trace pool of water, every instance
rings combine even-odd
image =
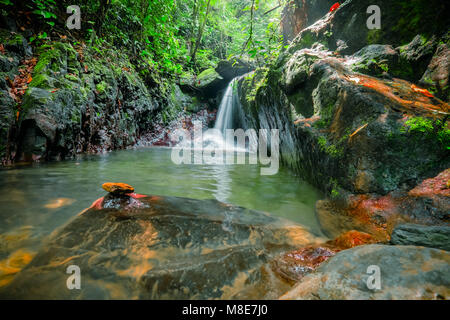
[[[5,239],[29,239],[21,244],[29,249],[38,250],[42,239],[58,227],[63,225],[98,198],[106,194],[101,185],[105,182],[122,182],[134,185],[136,193],[157,195],[178,196],[199,199],[214,199],[265,212],[305,226],[313,233],[322,235],[314,211],[314,204],[322,196],[318,191],[288,170],[281,168],[276,175],[268,176],[260,175],[260,165],[176,165],[171,160],[171,148],[141,148],[129,150],[116,151],[101,155],[84,155],[75,160],[37,164],[0,170],[0,235]],[[0,260],[10,253],[7,248],[0,249]]]

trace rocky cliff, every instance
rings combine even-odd
[[[163,113],[168,118],[173,117],[182,107],[178,89],[169,81],[163,81],[160,76],[150,70],[141,69],[131,62],[127,55],[112,47],[98,47],[79,44],[75,45],[64,39],[57,41],[46,41],[34,46],[34,51],[23,36],[18,33],[1,30],[0,77],[1,121],[0,143],[2,162],[47,160],[68,158],[80,152],[96,152],[124,148],[135,144],[141,135],[151,129],[153,121],[157,113]]]
[[[448,22],[444,17],[446,6],[438,1],[418,1],[412,4],[408,1],[346,1],[339,9],[326,15],[309,27],[302,30],[272,67],[259,70],[239,81],[239,94],[246,117],[243,127],[280,129],[280,148],[282,161],[308,179],[311,183],[335,196],[347,192],[359,194],[375,193],[383,195],[401,188],[412,188],[424,178],[432,177],[449,166],[450,131],[448,125],[448,69],[449,45]],[[382,29],[370,30],[366,27],[367,7],[378,3],[382,12]],[[433,22],[425,24],[421,20]]]

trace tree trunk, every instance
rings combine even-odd
[[[196,54],[200,44],[207,21],[211,8],[210,4],[211,0],[208,0],[207,7],[205,14],[204,19],[202,22],[202,24],[199,28],[197,37],[193,51],[191,56],[191,60],[194,66],[196,62]]]

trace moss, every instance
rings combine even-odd
[[[340,187],[337,180],[333,178],[331,178],[329,182],[329,188],[331,189],[330,194],[331,198],[335,198],[339,197],[340,193],[339,192]]]
[[[20,45],[23,43],[23,39],[24,39],[21,35],[16,33],[12,33],[6,30],[2,29],[0,29],[0,43],[4,44],[5,45],[9,45],[13,46],[16,45]]]
[[[29,87],[33,87],[42,88],[44,89],[53,87],[53,82],[51,78],[47,75],[44,73],[39,73],[34,76],[30,84],[29,83]]]
[[[382,34],[381,30],[376,29],[372,29],[367,32],[367,44],[378,44],[380,43],[382,38]]]
[[[98,93],[99,94],[103,94],[106,90],[108,86],[108,84],[104,81],[101,82],[96,85],[96,90]]]
[[[433,120],[421,117],[414,117],[405,121],[405,126],[401,128],[401,132],[406,133],[406,132],[414,136],[423,137],[432,142],[436,142],[445,150],[450,150],[450,129],[448,129],[447,123],[443,123],[440,119]]]
[[[45,72],[49,65],[51,65],[53,59],[57,58],[59,56],[59,52],[51,49],[51,46],[47,45],[45,45],[40,48],[41,51],[44,50],[46,51],[42,53],[39,56],[38,61],[35,67],[33,72],[36,74],[40,73]]]
[[[207,69],[202,72],[197,76],[197,80],[203,82],[203,81],[207,81],[218,76],[217,72],[212,68],[209,69]]]
[[[258,68],[255,72],[246,77],[245,81],[248,81],[248,85],[251,89],[246,95],[247,102],[251,103],[256,101],[256,98],[260,89],[267,85],[268,81],[268,69],[266,68]]]
[[[341,157],[343,154],[343,150],[342,148],[338,148],[337,146],[333,144],[329,144],[326,138],[324,137],[319,137],[318,139],[318,143],[320,150],[326,153],[332,157],[334,158]]]
[[[71,74],[66,74],[65,77],[66,79],[71,81],[78,82],[79,80],[80,79],[76,76]]]

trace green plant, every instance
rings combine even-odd
[[[438,119],[434,120],[429,119],[421,117],[414,117],[409,119],[405,122],[405,126],[399,130],[403,133],[410,133],[408,134],[423,136],[428,139],[436,141],[445,149],[448,150],[450,149],[450,130],[447,125],[447,121]]]
[[[320,150],[330,155],[331,157],[336,158],[342,156],[343,150],[335,145],[334,144],[330,144],[328,143],[326,138],[322,136],[318,138],[318,143]]]
[[[54,12],[55,12],[56,2],[55,0],[32,0],[32,2],[31,9],[35,9],[32,12],[36,14],[42,18],[49,25],[53,27],[55,25],[55,21],[53,20],[57,19],[57,17]]]
[[[339,191],[339,187],[340,188],[337,180],[333,178],[331,178],[329,183],[331,190],[330,192],[331,198],[336,198],[340,195]]]

